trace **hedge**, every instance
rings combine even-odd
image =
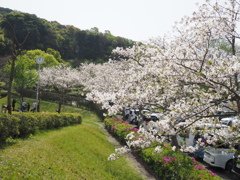
[[[52,129],[75,124],[81,124],[82,122],[82,118],[80,114],[66,113],[34,113],[18,112],[20,113],[15,113],[11,115],[3,113],[0,113],[0,142],[5,142],[8,138],[12,138],[25,137],[31,134],[33,134],[38,130]]]
[[[193,179],[202,180],[206,179],[211,180],[218,180],[222,179],[218,177],[214,173],[206,169],[199,164],[195,159],[180,151],[179,150],[173,151],[170,144],[165,144],[162,149],[164,150],[160,153],[154,153],[154,148],[150,148],[138,151],[138,156],[160,177],[164,180],[191,180]],[[122,141],[124,141],[127,134],[133,131],[137,134],[137,129],[132,127],[131,125],[124,121],[120,119],[113,117],[115,118],[105,118],[104,121],[106,129],[108,130],[116,136]]]

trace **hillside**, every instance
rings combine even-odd
[[[43,19],[37,17],[36,15],[12,10],[7,8],[0,8],[0,57],[12,54],[11,53],[11,27],[15,27],[15,32],[17,36],[19,42],[23,42],[26,37],[28,38],[22,47],[26,50],[40,49],[46,51],[47,48],[51,48],[59,51],[62,57],[65,61],[69,61],[73,66],[77,66],[80,62],[103,62],[107,61],[110,55],[112,50],[117,47],[128,47],[133,45],[134,41],[121,37],[117,36],[113,36],[110,31],[100,32],[97,27],[95,27],[89,30],[82,30],[71,25],[63,25],[55,21],[50,21]]]

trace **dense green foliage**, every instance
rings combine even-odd
[[[78,124],[82,122],[81,116],[78,114],[69,114],[65,113],[60,114],[56,113],[20,113],[18,112],[11,115],[3,113],[0,113],[0,142],[4,142],[9,138],[24,137],[34,133],[38,130],[49,129],[51,129],[66,126],[73,124]]]
[[[3,89],[6,85],[4,82],[0,82],[0,98],[3,97],[5,97],[7,95],[7,91]]]
[[[0,56],[9,55],[11,54],[11,43],[13,31],[13,26],[18,40],[20,44],[21,44],[27,36],[27,39],[23,46],[23,50],[28,50],[39,49],[45,51],[49,48],[59,51],[63,59],[71,62],[74,66],[78,66],[82,62],[86,61],[103,62],[108,60],[112,50],[118,46],[123,47],[128,47],[133,45],[133,41],[122,37],[114,36],[108,30],[103,33],[98,31],[96,27],[89,30],[81,30],[71,25],[62,25],[55,21],[50,22],[44,19],[38,18],[36,15],[14,11],[0,7]]]
[[[140,150],[138,154],[148,165],[151,168],[155,171],[158,176],[165,180],[177,179],[180,180],[203,179],[216,180],[221,180],[215,174],[201,166],[195,159],[177,150],[173,151],[170,144],[166,144],[161,153],[154,153],[155,148],[151,148]],[[122,140],[125,138],[127,133],[133,132],[137,133],[137,130],[131,126],[127,123],[120,119],[114,118],[107,118],[104,120],[106,128],[116,135]]]

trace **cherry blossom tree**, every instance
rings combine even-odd
[[[79,78],[78,80],[79,75],[79,71],[68,66],[63,64],[60,65],[51,67],[46,67],[41,70],[39,74],[40,74],[39,79],[39,85],[44,88],[47,88],[51,90],[52,88],[56,91],[60,93],[59,99],[59,103],[58,112],[59,114],[61,111],[61,107],[65,99],[66,95],[68,91],[75,87],[79,87]]]
[[[110,159],[114,159],[136,147],[146,148],[150,146],[152,141],[157,141],[159,146],[156,147],[156,152],[161,152],[161,146],[165,141],[169,141],[174,146],[178,146],[177,139],[177,135],[184,130],[194,131],[200,124],[205,125],[209,123],[214,127],[219,126],[219,122],[214,113],[225,108],[236,111],[239,115],[240,110],[239,79],[240,64],[238,55],[237,42],[239,38],[237,31],[237,27],[239,20],[240,3],[236,0],[215,1],[206,0],[205,4],[199,5],[199,10],[193,13],[192,17],[185,17],[179,22],[175,26],[171,35],[163,38],[153,39],[146,45],[138,44],[129,49],[118,48],[113,51],[115,59],[101,65],[83,65],[80,70],[87,80],[82,82],[88,92],[87,97],[99,103],[104,103],[106,100],[114,102],[114,106],[108,106],[109,114],[114,114],[127,105],[131,107],[137,106],[142,108],[150,106],[156,109],[161,109],[165,115],[165,119],[151,125],[156,127],[148,132],[141,128],[138,130],[139,136],[138,140],[134,140],[133,133],[127,136],[128,143],[126,147],[117,149],[115,154],[111,155]],[[234,144],[238,143],[239,135],[238,123],[230,127],[223,128],[218,131],[203,130],[200,132],[207,140],[208,144],[215,144],[219,141],[226,143],[233,147]],[[183,152],[194,151],[195,148],[182,145],[180,148]],[[184,127],[177,121],[177,117],[181,117],[185,120]]]

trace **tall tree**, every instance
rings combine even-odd
[[[22,103],[24,101],[23,98],[23,90],[28,89],[30,89],[35,86],[36,83],[38,79],[38,74],[37,74],[35,69],[32,69],[33,65],[33,62],[29,59],[25,59],[24,56],[18,56],[16,63],[16,66],[14,76],[13,85],[16,90],[21,93],[20,94],[22,99]],[[35,66],[35,61],[34,64]]]
[[[8,99],[7,105],[8,113],[10,114],[12,113],[11,102],[11,96],[12,84],[14,76],[15,66],[15,62],[17,58],[17,56],[21,54],[23,50],[23,46],[26,42],[27,39],[29,35],[29,31],[25,29],[25,31],[22,29],[24,22],[23,14],[21,13],[13,12],[6,15],[1,23],[1,26],[5,32],[7,36],[11,39],[11,50],[12,56],[11,63],[11,67],[8,85],[8,94],[7,101]]]

